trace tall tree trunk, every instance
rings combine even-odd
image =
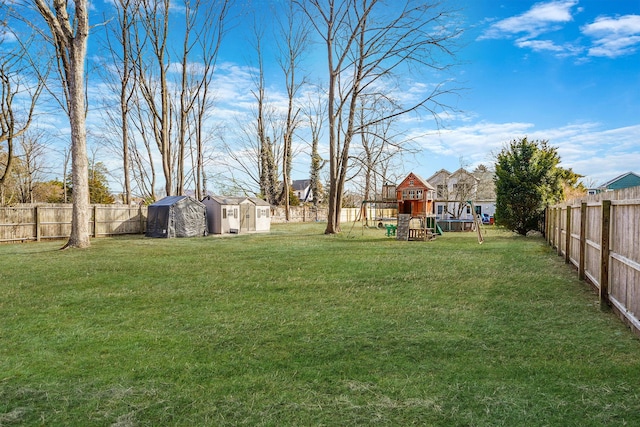
[[[89,31],[88,12],[88,0],[76,0],[72,8],[66,0],[53,0],[53,7],[56,15],[43,0],[34,0],[39,12],[47,23],[52,33],[57,54],[62,64],[65,78],[68,112],[71,130],[72,181],[73,185],[73,202],[71,232],[69,240],[65,247],[81,248],[90,246],[90,237],[89,222],[90,218],[89,199],[88,166],[86,139],[86,125],[84,69]],[[74,16],[70,18],[67,7],[74,11]]]

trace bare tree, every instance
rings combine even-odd
[[[256,134],[259,152],[258,159],[259,179],[260,191],[264,198],[271,204],[277,204],[277,166],[274,143],[277,139],[271,139],[268,134],[268,117],[272,117],[270,108],[267,104],[265,90],[265,79],[264,62],[262,42],[264,31],[256,21],[253,28],[254,34],[254,46],[257,62],[257,72],[253,77],[255,86],[252,92],[256,102]]]
[[[444,9],[438,1],[408,0],[391,5],[380,0],[296,0],[297,4],[307,15],[313,27],[321,38],[326,50],[328,79],[328,124],[330,157],[328,222],[325,233],[331,234],[340,232],[340,211],[349,162],[350,145],[355,135],[361,131],[362,125],[358,125],[356,119],[358,100],[361,96],[373,94],[388,95],[393,82],[398,82],[398,73],[431,69],[440,71],[448,67],[441,59],[447,59],[453,54],[448,46],[460,33],[451,17],[452,13]],[[413,100],[409,100],[385,117],[377,117],[373,123],[365,123],[366,126],[411,112],[428,111],[437,119],[438,111],[444,107],[442,96],[451,91],[443,84],[438,84],[429,92]]]
[[[174,148],[171,138],[172,123],[171,104],[171,97],[168,78],[170,63],[168,52],[169,32],[169,13],[171,4],[169,0],[141,0],[140,7],[140,19],[135,22],[134,66],[136,71],[136,83],[143,101],[137,105],[148,110],[138,115],[139,118],[145,118],[160,154],[165,182],[165,195],[174,195],[173,176],[175,159]]]
[[[132,123],[138,136],[137,140],[133,140],[131,145],[133,179],[142,198],[150,202],[156,201],[156,189],[157,177],[155,164],[153,160],[153,146],[156,145],[155,132],[148,130],[146,124],[152,122],[153,119],[148,118],[149,112],[143,105],[146,102],[137,96],[132,99],[133,103],[132,112]]]
[[[130,141],[131,137],[130,114],[132,106],[132,99],[135,94],[135,71],[133,67],[133,50],[132,52],[134,22],[138,15],[139,0],[115,0],[114,5],[116,10],[114,19],[110,21],[111,26],[107,29],[106,38],[106,43],[110,58],[111,66],[102,68],[104,78],[118,95],[118,109],[107,108],[106,113],[109,121],[114,123],[119,135],[123,166],[123,178],[124,202],[129,205],[132,201],[131,174],[132,165]]]
[[[290,0],[285,7],[284,19],[280,20],[279,54],[278,61],[285,78],[285,84],[287,95],[287,106],[286,117],[284,121],[282,157],[282,190],[279,201],[284,202],[286,220],[289,221],[289,199],[293,152],[293,138],[300,121],[300,109],[296,104],[296,98],[300,89],[305,83],[305,78],[298,78],[301,59],[308,46],[309,30],[300,18],[292,0]]]
[[[4,144],[6,147],[6,158],[0,168],[0,187],[4,186],[10,175],[15,156],[14,140],[22,135],[29,129],[34,115],[34,110],[44,85],[44,81],[36,78],[37,84],[29,83],[33,73],[31,72],[32,62],[28,55],[30,43],[15,43],[13,48],[5,49],[4,36],[0,41],[0,50],[3,54],[0,63],[0,151]],[[16,96],[28,98],[28,107],[25,111],[15,103]]]
[[[197,197],[200,198],[202,193],[202,178],[204,174],[204,151],[206,138],[204,134],[205,120],[212,107],[211,96],[211,86],[219,49],[225,32],[225,23],[231,2],[227,0],[209,1],[185,1],[184,13],[185,17],[185,33],[182,46],[179,105],[176,109],[178,116],[178,142],[179,152],[177,162],[178,167],[177,176],[177,193],[183,195],[186,175],[185,163],[187,159],[186,151],[188,147],[196,151],[195,160],[193,165]],[[198,64],[193,62],[194,51],[201,60]]]
[[[354,153],[350,156],[354,169],[352,173],[353,177],[361,177],[362,185],[362,193],[365,200],[371,200],[376,198],[377,190],[385,182],[387,170],[393,158],[398,156],[403,150],[408,150],[407,142],[400,133],[395,131],[393,127],[398,117],[392,117],[393,111],[398,107],[386,97],[376,96],[362,96],[359,100],[360,107],[356,114],[356,119],[358,124],[360,140],[359,146],[354,147]],[[377,117],[388,117],[384,120],[378,122]]]
[[[19,185],[21,198],[21,202],[26,203],[34,203],[34,187],[43,175],[44,169],[43,161],[45,152],[45,146],[42,142],[45,138],[43,131],[35,132],[31,130],[22,134],[18,137],[20,152],[20,156],[22,160],[22,172],[19,176]]]
[[[311,138],[311,147],[310,184],[310,188],[313,198],[313,204],[315,207],[322,198],[321,193],[320,173],[326,162],[319,153],[319,144],[321,137],[326,115],[326,108],[327,104],[324,100],[324,90],[318,86],[318,91],[308,97],[306,115],[308,121]]]
[[[89,32],[88,5],[88,0],[80,0],[70,3],[65,0],[53,0],[52,8],[43,0],[34,0],[37,10],[44,19],[52,35],[51,40],[56,50],[56,56],[62,70],[63,86],[65,92],[71,131],[72,179],[74,192],[73,201],[71,231],[69,240],[64,247],[84,248],[90,246],[90,235],[89,222],[90,218],[86,129],[86,104],[84,72]]]

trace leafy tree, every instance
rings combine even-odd
[[[585,176],[576,173],[571,169],[558,168],[560,176],[563,182],[563,199],[566,200],[578,199],[587,195],[588,190],[583,183],[584,182],[578,181]]]
[[[498,154],[495,167],[496,171],[495,183],[496,187],[496,222],[522,235],[526,235],[528,231],[538,229],[543,217],[544,208],[563,199],[563,169],[558,167],[560,160],[555,147],[551,147],[546,140],[539,140],[530,141],[525,137],[518,140],[514,140]]]
[[[105,165],[101,162],[98,162],[89,168],[89,185],[90,203],[95,204],[110,204],[115,203],[115,199],[109,190],[107,177],[108,171]],[[70,192],[73,193],[73,188],[70,183],[68,186]]]
[[[52,180],[45,182],[36,182],[34,185],[33,195],[36,202],[54,203],[64,203],[64,187],[63,182],[56,180]]]
[[[95,204],[111,204],[115,203],[115,199],[108,188],[107,177],[108,170],[102,162],[98,162],[93,167],[89,169],[89,179],[90,201]]]

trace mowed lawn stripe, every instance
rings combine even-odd
[[[640,425],[640,403],[637,384],[640,377],[640,342],[612,313],[600,311],[597,297],[541,239],[520,237],[489,227],[481,246],[472,233],[449,233],[431,242],[399,242],[383,232],[345,224],[341,236],[323,236],[323,223],[273,225],[269,234],[183,239],[150,239],[139,236],[94,239],[90,249],[59,251],[60,242],[0,246],[0,313],[0,425],[444,425]]]

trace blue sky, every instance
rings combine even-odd
[[[461,52],[458,78],[468,88],[460,97],[458,106],[463,112],[444,129],[434,143],[432,136],[424,140],[424,156],[448,169],[455,169],[459,164],[458,156],[464,156],[465,163],[491,162],[491,155],[512,139],[527,136],[531,139],[545,139],[558,148],[564,166],[584,175],[587,183],[599,183],[631,170],[640,172],[640,0],[561,0],[540,2],[517,0],[467,0],[462,2],[467,26],[466,45]]]
[[[591,187],[629,171],[640,173],[640,0],[558,0],[544,1],[506,0],[451,0],[445,4],[459,9],[465,33],[458,41],[456,65],[445,78],[453,77],[463,89],[455,99],[456,110],[442,117],[442,127],[438,127],[427,117],[406,119],[403,124],[406,134],[414,139],[419,152],[414,156],[405,156],[398,172],[402,176],[412,171],[426,178],[443,168],[453,171],[462,166],[473,168],[479,164],[492,165],[496,154],[513,138],[545,139],[558,149],[563,166],[585,176],[584,182]],[[236,127],[236,118],[246,118],[253,102],[252,51],[249,41],[252,19],[248,13],[235,21],[235,26],[223,42],[215,77],[216,101],[215,117],[228,128]],[[89,128],[94,134],[100,130],[100,97],[103,89],[95,73],[89,76]],[[100,147],[100,142],[89,140],[91,154],[106,163],[115,175],[111,190],[119,193],[117,157]],[[294,164],[293,179],[308,179],[309,157],[303,151]],[[285,100],[283,88],[275,82],[280,76],[268,81],[270,101],[277,105]],[[108,0],[95,0],[93,24],[101,22],[102,12],[112,7]],[[268,16],[269,6],[280,0],[257,0],[252,3],[263,9],[262,16]],[[65,127],[64,121],[42,116],[41,123],[59,129]],[[310,60],[323,57],[322,46],[312,44],[307,55]],[[93,35],[89,53],[92,61],[102,54]],[[273,58],[266,57],[267,68],[276,76],[277,67]],[[414,81],[414,87],[429,85],[438,81]],[[268,34],[264,41],[268,44],[271,39]],[[322,70],[313,63],[311,69]]]
[[[492,165],[497,152],[513,138],[545,139],[558,149],[563,165],[584,176],[584,182],[591,187],[629,171],[640,172],[640,0],[557,0],[540,2],[521,0],[455,0],[450,4],[460,9],[465,33],[458,43],[457,64],[451,73],[462,89],[456,101],[457,112],[444,116],[441,129],[430,120],[407,120],[407,131],[420,146],[419,155],[404,157],[403,173],[415,172],[426,178],[442,168],[452,171],[462,166],[472,168],[479,164]],[[236,29],[221,58],[238,73],[242,68],[241,59],[249,56],[241,26]],[[243,99],[233,89],[240,87],[238,76],[221,70],[221,81],[229,79],[230,99]],[[294,179],[307,178],[308,161],[302,156],[294,169]]]

